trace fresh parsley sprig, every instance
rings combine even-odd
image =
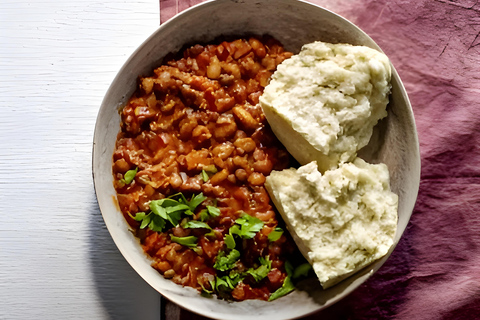
[[[289,293],[295,289],[295,287],[292,281],[293,268],[290,262],[286,260],[285,267],[287,274],[287,276],[284,281],[281,287],[271,294],[268,301],[272,301],[281,297]]]
[[[260,257],[259,260],[261,265],[257,268],[256,269],[252,268],[249,268],[246,272],[246,274],[251,275],[254,279],[257,283],[258,282],[264,279],[268,274],[271,270],[272,261],[267,256],[266,258]]]
[[[139,212],[132,218],[141,223],[139,228],[143,229],[148,226],[151,230],[158,232],[162,232],[166,226],[168,221],[173,227],[178,226],[184,215],[191,216],[197,207],[208,198],[201,193],[197,195],[192,195],[191,199],[188,201],[182,193],[177,193],[167,198],[151,201],[149,205],[150,211],[148,214],[144,212]]]
[[[230,228],[229,233],[232,235],[237,235],[245,239],[252,239],[258,231],[262,229],[264,225],[263,221],[255,217],[249,215],[245,213],[244,215],[234,221],[236,224]]]
[[[274,230],[269,233],[267,237],[270,242],[273,242],[278,240],[283,234],[283,229],[279,227],[276,227]]]
[[[232,249],[227,255],[223,250],[219,252],[217,256],[215,261],[216,261],[213,267],[217,270],[222,271],[227,271],[233,268],[240,257],[240,253],[237,249]]]

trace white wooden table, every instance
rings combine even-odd
[[[133,271],[116,248],[104,224],[95,198],[91,170],[91,155],[94,125],[103,96],[118,70],[134,49],[159,26],[159,0],[72,0],[68,1],[42,0],[1,0],[0,8],[0,218],[0,319],[160,319],[160,296]]]

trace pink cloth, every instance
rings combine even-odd
[[[345,299],[331,307],[308,318],[309,319],[480,319],[480,99],[480,0],[316,0],[311,1],[335,12],[355,23],[370,35],[388,55],[403,80],[413,107],[419,136],[422,161],[421,185],[417,203],[408,227],[391,257],[373,277]],[[188,7],[202,1],[194,0],[160,0],[162,22]]]

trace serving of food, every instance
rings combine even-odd
[[[388,169],[369,167],[359,159],[349,167],[343,163],[356,156],[356,151],[368,143],[374,124],[385,115],[388,101],[390,72],[388,58],[371,48],[317,43],[306,45],[296,57],[273,38],[251,37],[212,44],[191,46],[182,52],[181,58],[169,60],[150,76],[140,77],[138,89],[121,111],[122,121],[114,155],[113,169],[120,208],[147,253],[153,260],[152,266],[167,278],[175,282],[224,299],[240,301],[248,299],[274,300],[294,290],[293,281],[307,275],[311,266],[303,260],[272,204],[265,188],[266,176],[269,180],[268,189],[301,249],[310,241],[308,248],[301,251],[313,265],[323,287],[327,288],[353,272],[384,256],[392,245],[396,227],[396,196],[390,193]],[[297,171],[306,173],[296,178],[296,169],[281,171],[294,165],[290,155],[272,132],[263,112],[266,108],[269,113],[284,114],[285,122],[275,124],[275,132],[286,132],[296,127],[318,141],[328,141],[321,157]],[[323,175],[316,169],[317,163],[320,168],[342,168]],[[296,159],[309,158],[294,147]],[[339,199],[349,197],[354,199],[345,205]],[[317,126],[337,129],[334,134]],[[316,180],[329,179],[317,188]],[[286,145],[301,146],[300,139]],[[347,150],[338,156],[341,147]],[[268,94],[262,96],[265,86]],[[313,115],[317,120],[307,121]],[[380,190],[370,187],[380,185]],[[269,84],[274,71],[274,80]]]
[[[418,144],[411,108],[398,76],[387,58],[366,34],[342,18],[317,6],[293,0],[279,0],[275,9],[265,0],[246,0],[241,2],[219,0],[204,3],[181,14],[165,24],[134,53],[113,82],[101,107],[95,131],[93,155],[94,181],[100,209],[112,238],[130,265],[154,288],[167,298],[185,308],[209,317],[221,319],[286,319],[300,317],[326,307],[345,297],[373,274],[386,260],[403,233],[414,205],[419,181]],[[203,19],[210,14],[214,20]]]
[[[278,64],[293,55],[272,38],[263,39],[251,37],[217,44],[196,45],[186,49],[179,60],[171,60],[155,70],[152,76],[139,78],[139,89],[122,111],[122,129],[117,141],[113,169],[120,208],[142,243],[144,250],[154,259],[153,267],[176,283],[198,289],[207,294],[216,293],[219,297],[241,301],[247,299],[273,299],[289,291],[282,287],[288,275],[286,266],[295,249],[291,239],[284,234],[264,186],[265,178],[271,171],[288,168],[292,162],[289,155],[270,130],[258,100]]]

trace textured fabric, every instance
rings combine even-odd
[[[377,273],[348,297],[331,307],[307,318],[317,319],[480,319],[480,90],[480,0],[316,0],[311,1],[335,12],[355,23],[370,35],[388,55],[403,80],[412,104],[419,136],[422,161],[422,168],[420,190],[416,206],[406,231],[391,257]],[[160,0],[162,22],[184,9],[202,1]]]

